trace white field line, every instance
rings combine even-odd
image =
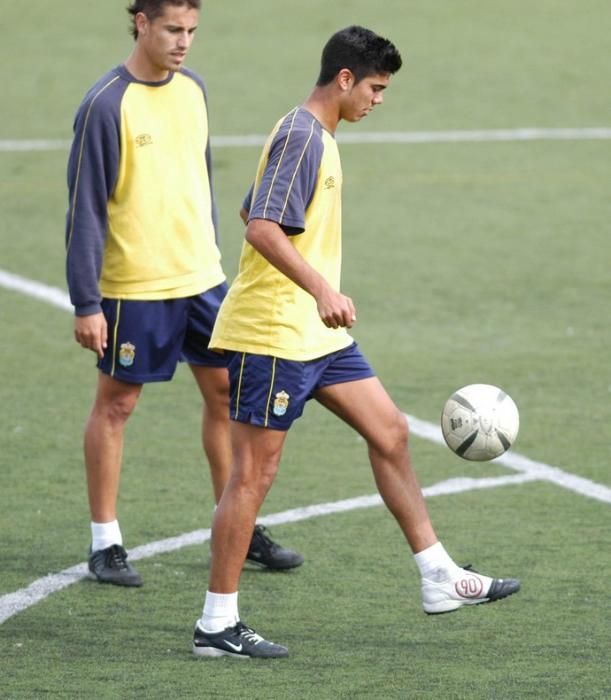
[[[339,143],[354,144],[396,144],[405,143],[416,144],[462,142],[481,142],[555,140],[611,140],[611,127],[559,128],[524,127],[511,129],[473,130],[371,132],[339,133],[337,137]],[[70,148],[71,141],[66,139],[0,139],[0,152],[64,151]],[[264,144],[267,136],[253,134],[249,135],[211,136],[211,143],[214,148],[235,147],[259,147]]]
[[[73,307],[67,293],[61,289],[43,284],[0,269],[0,286],[12,291],[16,291],[25,295],[39,299],[49,304],[68,311],[73,311]]]
[[[13,593],[6,594],[0,597],[0,624],[17,614],[40,602],[49,596],[88,576],[87,564],[83,562],[55,574],[50,574],[35,581],[28,586]],[[298,522],[318,517],[381,505],[382,501],[380,496],[376,495],[353,498],[336,502],[325,503],[284,511],[259,518],[258,522],[264,525],[275,525]],[[474,490],[492,488],[510,484],[519,484],[535,480],[539,477],[528,474],[515,475],[480,479],[456,478],[441,482],[422,490],[426,497],[459,493]],[[136,547],[129,552],[130,559],[134,561],[178,550],[187,546],[203,544],[210,539],[211,529],[202,529]]]
[[[530,459],[513,451],[509,451],[492,461],[519,472],[531,475],[540,480],[546,480],[564,488],[605,503],[611,503],[611,488],[604,485],[564,471],[556,467]],[[446,445],[439,426],[408,415],[408,420],[411,432],[419,437],[441,445]]]

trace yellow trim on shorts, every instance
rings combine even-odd
[[[275,378],[276,361],[276,357],[273,357],[272,370],[268,399],[266,407],[264,427],[268,427],[268,421],[269,409]]]
[[[110,376],[114,377],[115,373],[116,365],[116,355],[117,339],[121,308],[121,300],[117,300],[116,319],[113,331],[113,339],[112,362],[111,374]]]
[[[236,402],[236,408],[235,413],[233,418],[237,420],[239,412],[239,407],[241,388],[244,367],[246,354],[247,353],[243,352],[242,357],[238,382]]]

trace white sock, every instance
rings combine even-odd
[[[92,551],[96,551],[108,548],[114,544],[123,545],[122,536],[118,521],[116,518],[113,522],[101,523],[91,522]]]
[[[423,578],[427,578],[434,571],[440,569],[446,570],[451,574],[458,570],[459,568],[448,554],[441,543],[438,542],[424,550],[415,554],[414,558]]]
[[[234,627],[239,620],[238,605],[238,592],[228,594],[214,593],[207,590],[202,616],[199,621],[199,625],[205,632],[214,633],[219,632],[229,627]]]

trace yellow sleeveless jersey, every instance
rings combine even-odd
[[[245,203],[250,219],[265,219],[279,223],[300,255],[325,278],[335,290],[339,291],[341,270],[341,200],[342,174],[340,158],[335,138],[304,108],[296,108],[277,123],[264,146],[253,186]],[[223,349],[269,355],[291,360],[308,361],[349,346],[353,341],[345,329],[330,329],[325,326],[320,318],[314,298],[278,270],[245,241],[243,246],[238,273],[221,307],[210,344],[210,348]]]

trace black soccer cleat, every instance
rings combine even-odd
[[[138,573],[127,561],[128,556],[126,551],[121,545],[115,544],[107,548],[89,553],[88,567],[90,572],[100,583],[108,583],[121,586],[138,587],[142,585],[142,579]]]
[[[288,649],[283,646],[267,641],[240,621],[235,625],[217,633],[206,633],[196,624],[194,633],[192,650],[195,655],[202,657],[215,657],[228,656],[236,658],[288,658]]]
[[[267,568],[271,570],[285,570],[294,568],[300,566],[304,561],[304,557],[295,551],[285,548],[273,541],[269,535],[269,531],[263,526],[256,524],[246,558],[246,561],[257,566]]]

